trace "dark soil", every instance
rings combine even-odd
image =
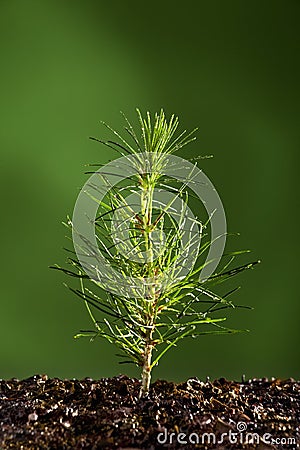
[[[285,380],[271,379],[256,379],[239,382],[231,382],[222,378],[213,382],[201,382],[196,377],[180,384],[159,380],[152,384],[149,396],[143,399],[138,399],[140,381],[122,375],[114,378],[71,380],[50,379],[46,376],[37,375],[21,381],[16,379],[0,380],[0,449],[109,449],[129,450],[134,449],[242,449],[296,449],[299,445],[300,432],[299,428],[300,410],[300,384],[292,379]]]

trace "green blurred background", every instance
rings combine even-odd
[[[298,182],[299,148],[299,2],[291,0],[184,2],[127,2],[35,0],[2,0],[0,4],[1,63],[0,82],[1,196],[1,289],[0,378],[29,376],[37,372],[60,377],[104,377],[124,372],[139,377],[139,371],[131,366],[119,366],[114,347],[103,341],[73,340],[72,336],[80,329],[89,328],[90,324],[84,305],[63,286],[64,275],[48,268],[52,263],[64,264],[66,256],[62,249],[67,243],[62,222],[72,211],[79,189],[87,178],[84,165],[88,163],[105,162],[114,155],[108,149],[88,140],[89,135],[102,137],[104,131],[98,121],[104,120],[119,129],[124,125],[119,110],[135,120],[135,106],[154,112],[163,107],[168,115],[174,112],[180,116],[182,128],[200,127],[197,141],[180,153],[182,157],[214,153],[214,159],[203,161],[202,167],[218,189],[226,210],[229,231],[241,233],[240,237],[230,239],[230,249],[252,248],[251,261],[260,258],[263,263],[254,270],[240,276],[237,283],[242,285],[239,301],[256,309],[232,314],[227,325],[251,329],[251,333],[221,337],[205,337],[185,342],[165,356],[153,376],[178,381],[192,376],[240,378],[243,373],[248,377],[274,376],[299,378],[299,218]]]

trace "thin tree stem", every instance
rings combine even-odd
[[[140,398],[148,394],[151,380],[151,364],[153,345],[153,336],[155,328],[154,322],[156,297],[155,296],[155,286],[151,286],[149,296],[146,300],[147,306],[147,314],[146,318],[147,326],[152,328],[146,328],[145,345],[143,355],[142,378],[142,382],[140,392]],[[153,276],[152,270],[153,262],[153,252],[151,240],[149,237],[149,228],[151,221],[152,213],[153,191],[153,187],[146,183],[141,196],[141,208],[144,224],[145,234],[144,232],[148,268],[149,266],[148,274],[149,278]]]
[[[145,348],[144,353],[144,362],[142,370],[142,382],[140,392],[140,398],[145,396],[148,394],[150,385],[151,377],[151,363],[153,346],[152,343],[152,339],[153,329],[150,329],[147,333]]]

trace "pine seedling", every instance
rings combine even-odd
[[[190,206],[196,204],[197,200],[193,186],[199,184],[197,164],[185,166],[185,161],[173,154],[195,139],[195,129],[190,133],[183,132],[175,136],[178,126],[178,118],[173,115],[168,121],[162,110],[153,117],[148,112],[145,117],[137,110],[140,129],[137,133],[125,116],[127,139],[104,123],[118,141],[91,138],[115,150],[121,157],[92,172],[86,172],[92,175],[85,193],[90,201],[96,204],[97,215],[91,218],[86,210],[83,215],[92,227],[95,239],[83,232],[78,221],[69,218],[66,225],[71,228],[75,250],[68,259],[70,269],[54,266],[68,275],[79,279],[79,286],[71,289],[85,304],[95,329],[82,331],[74,337],[104,338],[117,346],[122,363],[132,363],[141,368],[141,397],[148,395],[152,371],[165,353],[183,339],[211,334],[235,333],[241,331],[225,327],[223,322],[227,319],[222,314],[229,308],[248,308],[229,300],[239,288],[232,288],[224,294],[217,293],[217,285],[247,269],[251,269],[257,262],[250,263],[232,268],[233,261],[242,251],[220,256],[222,268],[203,278],[198,276],[215,263],[208,258],[210,250],[219,236],[212,237],[209,231],[213,213],[206,220],[193,214]]]

